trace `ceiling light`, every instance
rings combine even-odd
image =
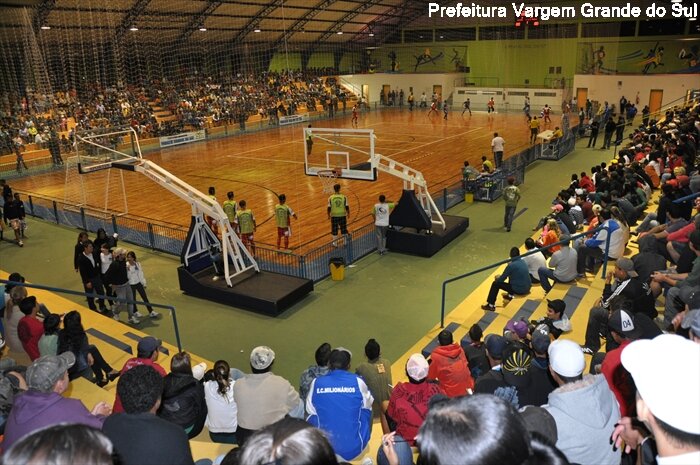
[[[342,35],[343,33],[343,31],[337,31],[337,35]]]
[[[374,33],[372,32],[370,32],[369,35],[369,37],[374,37]]]
[[[42,30],[50,30],[51,28],[51,27],[47,25],[44,25],[39,28]]]
[[[138,27],[134,26],[132,26],[128,29],[131,31],[138,31]]]
[[[255,27],[254,31],[252,32],[256,33],[260,33],[261,31],[259,27]]]
[[[207,28],[203,26],[201,26],[200,28],[199,26],[199,31],[204,32],[208,31],[207,30]]]
[[[696,21],[697,18],[694,17],[692,18],[687,19],[690,21]]]

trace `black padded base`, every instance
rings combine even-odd
[[[433,234],[429,234],[425,231],[418,232],[412,228],[404,228],[400,230],[389,229],[387,233],[387,248],[393,252],[398,252],[427,257],[432,256],[461,234],[466,231],[469,225],[469,219],[463,217],[443,215],[446,223],[446,228],[444,232],[440,226],[434,226]]]
[[[277,316],[285,310],[303,299],[309,293],[313,291],[313,281],[301,278],[263,271],[257,273],[253,270],[246,271],[232,279],[232,287],[228,287],[226,282],[223,278],[213,281],[214,273],[213,266],[193,274],[180,265],[178,269],[178,276],[181,290],[186,294],[271,316]]]

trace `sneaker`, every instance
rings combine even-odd
[[[18,245],[19,247],[23,247],[24,244],[23,241],[19,240],[21,241],[18,241]]]
[[[515,295],[507,293],[503,293],[502,296],[503,299],[506,300],[513,300]]]
[[[134,315],[130,317],[128,321],[129,321],[129,323],[136,325],[140,324],[140,321],[138,317],[135,316],[137,315]]]
[[[489,304],[488,303],[481,306],[482,309],[488,311],[495,311],[495,305]]]
[[[141,314],[141,313],[137,311],[131,316],[139,319],[144,318],[145,315]]]
[[[156,318],[160,317],[160,313],[159,313],[155,311],[151,311],[148,316],[151,318]]]
[[[102,379],[95,381],[95,384],[98,386],[103,388],[104,387],[108,384],[108,380]]]
[[[586,346],[581,346],[582,352],[587,355],[594,355],[596,352],[592,349]]]

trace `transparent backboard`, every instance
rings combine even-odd
[[[336,177],[340,178],[376,181],[377,165],[375,154],[375,140],[374,131],[370,129],[315,128],[304,128],[305,174],[312,176],[317,176],[319,172],[331,170],[335,172]]]
[[[130,128],[100,128],[89,130],[76,131],[75,149],[78,161],[78,168],[81,175],[96,171],[110,168],[114,162],[131,163],[138,161],[141,157],[141,152],[136,132]]]

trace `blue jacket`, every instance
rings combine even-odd
[[[372,406],[373,398],[367,386],[361,377],[344,370],[337,369],[324,376],[315,379],[312,383],[306,401],[306,410],[310,414],[307,420],[310,424],[323,430],[327,435],[335,453],[347,461],[354,459],[363,451],[369,442],[372,424]]]
[[[523,295],[529,293],[531,288],[531,280],[527,264],[519,256],[507,265],[503,273],[496,281],[499,282],[504,282],[508,279],[515,294]]]

